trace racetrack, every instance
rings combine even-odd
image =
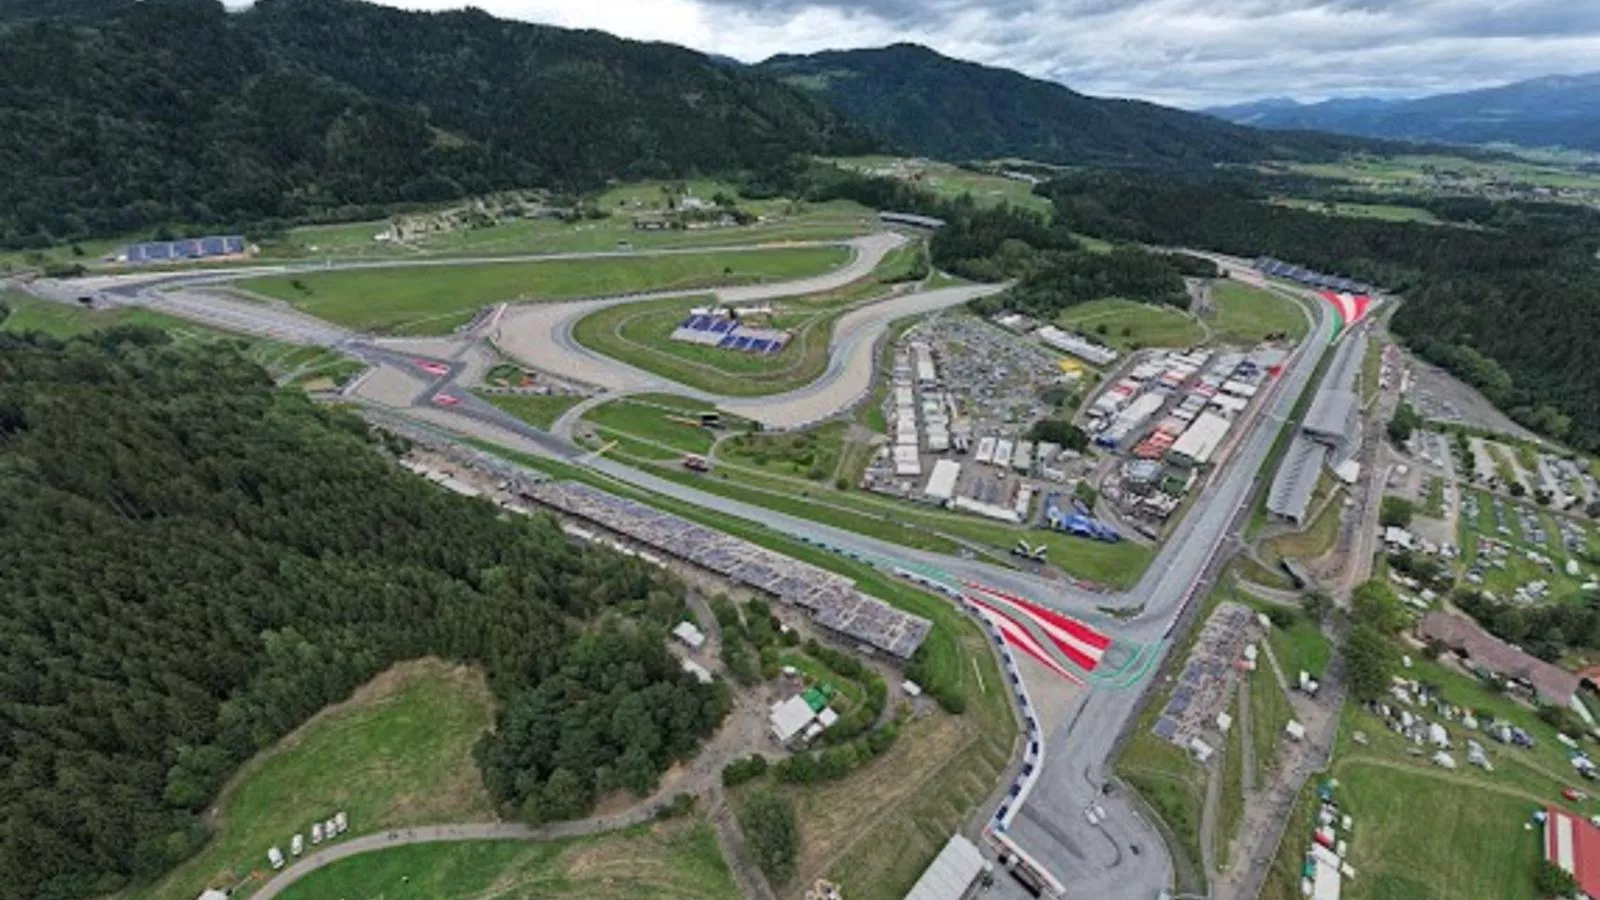
[[[714,295],[717,302],[733,304],[831,291],[868,277],[887,253],[905,242],[899,235],[884,233],[850,241],[857,253],[849,264],[824,275],[781,283],[743,286],[707,291],[688,291],[586,300],[568,303],[518,305],[507,309],[491,337],[498,350],[528,365],[611,392],[653,391],[674,393],[715,403],[722,409],[762,423],[768,428],[791,428],[819,421],[848,408],[871,389],[876,341],[893,320],[951,307],[1004,289],[1004,285],[968,285],[900,295],[863,306],[844,315],[835,327],[827,370],[816,382],[786,393],[760,397],[724,397],[684,385],[584,347],[573,336],[574,325],[588,315],[607,307],[674,297]]]

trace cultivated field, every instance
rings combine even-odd
[[[480,308],[500,301],[568,299],[649,291],[691,289],[797,278],[823,273],[841,265],[849,258],[849,250],[837,247],[805,247],[767,250],[727,251],[656,256],[623,256],[593,259],[560,259],[506,263],[354,270],[266,277],[240,282],[241,288],[286,301],[313,316],[362,331],[398,334],[445,334],[468,321]]]
[[[1313,211],[1340,217],[1365,218],[1396,222],[1416,222],[1426,224],[1440,224],[1440,220],[1430,211],[1417,207],[1389,204],[1367,204],[1317,201],[1299,198],[1278,198],[1273,201],[1277,205]]]
[[[205,886],[230,886],[250,877],[268,875],[266,849],[278,845],[287,855],[293,833],[309,834],[309,825],[342,810],[348,812],[351,835],[408,825],[491,820],[495,817],[471,752],[473,744],[492,722],[492,700],[480,671],[431,659],[398,665],[357,690],[350,699],[325,710],[246,765],[223,792],[211,817],[216,833],[205,849],[155,886],[138,892],[135,900],[192,900]],[[245,897],[262,883],[254,880],[244,882],[232,896]]]
[[[838,157],[830,161],[842,167],[859,171],[886,174],[908,180],[915,178],[918,186],[950,199],[969,193],[980,205],[997,205],[1005,203],[1048,214],[1052,208],[1047,198],[1033,194],[1031,184],[995,175],[963,169],[947,163],[924,160],[912,160],[886,156]]]
[[[740,893],[723,858],[710,825],[697,818],[648,825],[590,838],[550,842],[496,841],[412,845],[360,855],[331,864],[282,893],[283,900],[390,900],[401,897],[434,900],[508,900],[514,898],[605,900],[739,900]]]

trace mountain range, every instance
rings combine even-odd
[[[1032,78],[1010,70],[949,58],[920,45],[896,44],[886,48],[822,52],[805,56],[779,55],[755,67],[810,92],[846,116],[875,130],[897,147],[923,155],[956,160],[1016,157],[1047,163],[1085,165],[1195,167],[1273,159],[1324,158],[1359,149],[1373,149],[1370,143],[1321,134],[1274,133],[1216,122],[1214,118],[1142,101],[1091,97],[1052,81]]]
[[[0,6],[0,207],[0,246],[18,248],[168,226],[244,227],[253,223],[374,216],[393,204],[432,202],[516,186],[585,191],[608,180],[755,171],[794,156],[894,151],[953,160],[1022,157],[1045,163],[1185,168],[1262,160],[1330,158],[1371,144],[1349,137],[1259,130],[1148,103],[1087,97],[1055,83],[948,58],[916,45],[773,59],[752,67],[671,45],[500,19],[474,9],[437,13],[410,12],[353,0],[264,0],[232,13],[216,0],[5,0]]]
[[[1402,100],[1367,98],[1337,98],[1307,105],[1281,97],[1203,110],[1208,114],[1234,123],[1268,129],[1315,129],[1383,139],[1423,140],[1461,144],[1510,143],[1527,147],[1556,147],[1600,151],[1600,73],[1540,77],[1489,88]]]

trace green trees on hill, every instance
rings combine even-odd
[[[423,15],[350,0],[261,0],[245,11],[228,13],[218,0],[146,0],[140,3],[85,4],[82,16],[0,24],[0,158],[7,160],[7,177],[0,181],[0,246],[21,247],[177,223],[205,223],[227,228],[272,219],[372,217],[380,205],[446,200],[508,187],[585,188],[615,177],[688,175],[770,164],[793,153],[860,152],[874,145],[862,132],[796,89],[748,71],[718,65],[684,48],[622,40],[605,34],[497,20],[478,10]]]
[[[0,629],[0,894],[49,900],[101,895],[158,875],[207,840],[201,813],[237,765],[395,661],[429,655],[482,663],[503,706],[500,728],[509,747],[520,722],[553,717],[564,724],[511,758],[485,750],[485,779],[505,798],[508,779],[539,785],[541,817],[582,814],[595,791],[615,785],[647,790],[662,767],[711,729],[725,701],[662,658],[663,628],[681,614],[681,593],[639,562],[572,546],[549,518],[502,518],[490,504],[449,494],[403,472],[375,448],[365,423],[346,413],[319,408],[298,392],[278,391],[264,372],[225,344],[172,345],[159,329],[124,327],[67,341],[0,334]],[[564,723],[598,710],[612,713],[590,732]]]

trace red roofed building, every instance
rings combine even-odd
[[[1545,827],[1545,857],[1552,864],[1573,875],[1578,887],[1583,894],[1593,898],[1600,898],[1600,830],[1578,815],[1554,806],[1548,806]]]

